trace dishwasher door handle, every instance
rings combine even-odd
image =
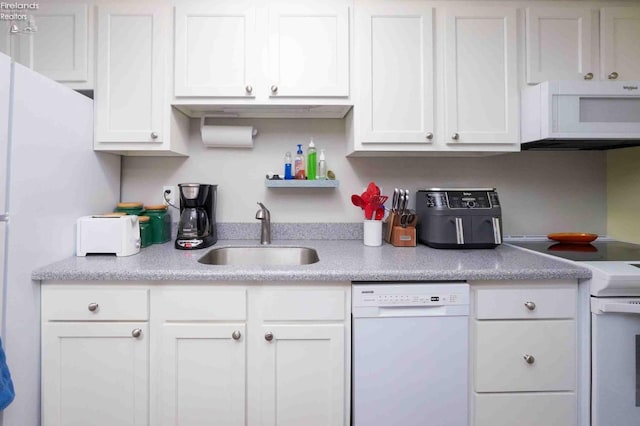
[[[454,316],[468,316],[469,309],[468,305],[431,305],[429,306],[394,306],[390,307],[386,306],[379,307],[376,309],[377,313],[370,316],[383,318],[390,317],[431,317]]]

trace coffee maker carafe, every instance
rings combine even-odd
[[[211,246],[217,242],[217,238],[215,214],[216,198],[217,185],[188,183],[184,184],[179,184],[180,200],[180,217],[178,228],[177,237],[175,243],[175,248],[186,250],[199,249]]]

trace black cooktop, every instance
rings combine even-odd
[[[507,241],[509,244],[574,261],[640,261],[640,245],[616,241],[595,241],[589,244],[571,244],[554,242],[555,241]]]

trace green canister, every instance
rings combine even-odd
[[[144,210],[143,203],[135,202],[122,202],[117,204],[115,212],[123,212],[130,215],[140,215]]]
[[[138,220],[139,220],[140,233],[141,243],[141,248],[147,247],[152,244],[153,232],[151,227],[150,218],[149,216],[139,216]]]
[[[151,244],[159,244],[167,242],[171,239],[171,216],[168,214],[166,205],[150,205],[145,207],[145,215],[149,216],[152,232],[152,237]]]

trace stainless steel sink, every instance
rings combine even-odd
[[[200,263],[210,265],[301,265],[312,264],[318,262],[319,258],[315,249],[303,247],[258,246],[246,247],[235,246],[237,247],[227,247],[215,248],[209,251],[197,261]]]

